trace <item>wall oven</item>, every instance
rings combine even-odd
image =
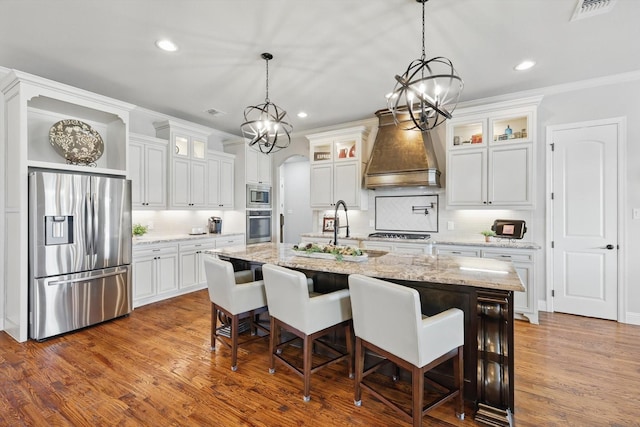
[[[272,236],[271,237],[272,227],[272,210],[247,210],[246,213],[247,218],[246,221],[246,243],[249,244],[267,242],[271,242]]]
[[[247,195],[246,199],[247,203],[247,208],[258,208],[267,209],[271,208],[271,187],[267,186],[252,184],[247,184]]]

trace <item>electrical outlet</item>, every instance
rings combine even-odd
[[[375,227],[375,221],[374,219],[370,219],[369,222],[369,227]]]
[[[452,221],[448,221],[447,224],[447,230],[454,230],[454,222]]]
[[[632,219],[640,219],[640,208],[634,208],[632,211]]]
[[[154,226],[154,223],[150,221],[150,222],[147,223],[147,229],[149,230],[153,230]]]

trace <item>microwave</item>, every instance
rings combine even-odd
[[[271,187],[267,186],[252,184],[247,184],[247,194],[246,201],[247,199],[246,208],[271,208]]]

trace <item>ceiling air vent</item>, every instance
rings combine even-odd
[[[576,8],[572,17],[569,21],[574,21],[585,18],[609,12],[613,7],[617,0],[578,0]]]
[[[210,109],[205,110],[205,112],[213,116],[221,116],[226,114],[226,113],[220,110],[218,110],[214,108],[210,108]]]

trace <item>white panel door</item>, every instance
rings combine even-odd
[[[166,208],[166,198],[167,190],[166,183],[167,179],[166,168],[166,146],[154,146],[148,145],[145,149],[145,166],[144,173],[146,206],[162,208]]]
[[[447,191],[448,205],[455,206],[482,206],[487,204],[487,149],[467,149],[465,150],[458,150],[449,154],[447,186]]]
[[[553,284],[554,294],[553,305],[554,311],[617,320],[617,205],[617,153],[618,127],[615,123],[603,125],[553,131],[553,206]]]
[[[131,203],[134,208],[144,206],[144,189],[145,183],[143,174],[145,169],[144,156],[144,145],[130,142],[129,147],[129,177],[131,180]]]
[[[532,204],[532,146],[528,144],[524,144],[489,148],[489,151],[488,204],[496,206],[528,206]]]
[[[234,204],[234,164],[232,160],[226,160],[222,159],[220,165],[220,171],[219,176],[220,186],[219,201],[222,206],[228,208],[233,208]]]
[[[358,175],[358,166],[357,162],[351,162],[347,163],[334,163],[334,198],[333,203],[335,203],[339,200],[343,200],[348,207],[358,206],[359,202],[358,193],[360,190]]]
[[[206,203],[206,191],[205,187],[207,176],[206,169],[206,162],[200,162],[192,161],[191,163],[190,198],[191,206],[205,207]]]
[[[173,161],[173,177],[171,198],[172,202],[172,207],[188,207],[190,202],[190,161],[176,158]]]
[[[310,205],[313,207],[328,207],[332,205],[333,201],[333,165],[320,164],[322,165],[312,165],[310,175]]]
[[[221,160],[217,158],[209,158],[207,161],[208,174],[207,197],[207,205],[215,208],[219,207],[220,203],[220,190],[221,186],[220,179],[220,166]]]

